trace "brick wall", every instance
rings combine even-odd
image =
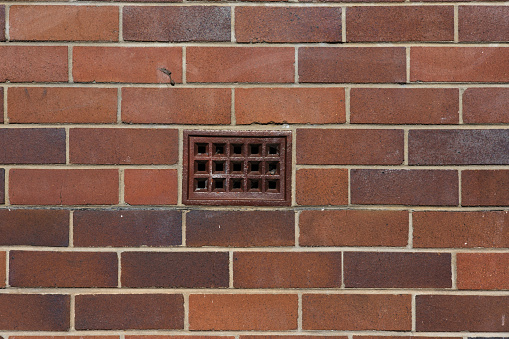
[[[509,6],[502,2],[321,1],[247,2],[155,0],[123,1],[0,1],[0,210],[0,335],[7,339],[77,338],[152,339],[203,336],[207,339],[323,339],[389,339],[395,337],[509,337],[509,56]],[[182,204],[183,131],[191,129],[250,130],[291,130],[293,139],[292,202],[290,207],[187,206]]]

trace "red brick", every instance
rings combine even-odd
[[[414,247],[429,248],[470,248],[481,247],[492,248],[509,247],[509,211],[483,211],[461,212],[429,212],[413,212],[413,243]]]
[[[177,204],[178,190],[178,176],[176,170],[158,169],[125,169],[124,188],[124,196],[125,202],[131,205],[173,205]]]
[[[348,7],[346,11],[346,18],[347,42],[360,42],[364,41],[375,42],[406,41],[454,41],[454,11],[453,6],[382,6],[372,7],[365,6],[361,7]]]
[[[118,193],[119,179],[117,170],[109,169],[100,170],[92,169],[10,169],[10,175],[9,194],[11,204],[18,205],[89,205],[118,204]]]
[[[42,209],[38,210],[28,209],[0,209],[0,218],[0,245],[43,246],[53,247],[64,246],[68,246],[69,242],[69,212],[64,210],[50,210]]]
[[[3,87],[0,87],[0,124],[3,124],[4,122],[4,91]],[[1,12],[0,14],[1,16]]]
[[[77,164],[173,164],[178,161],[178,131],[175,129],[143,129],[119,128],[103,129],[81,128],[75,128],[70,130],[70,162]]]
[[[4,41],[6,40],[5,31],[5,6],[3,5],[1,6],[0,7],[0,41]]]
[[[509,17],[509,8],[502,6],[459,6],[458,17],[458,25],[459,41],[475,42],[496,41],[506,42],[508,40],[509,32],[509,23],[507,18]]]
[[[11,87],[8,91],[9,123],[115,123],[117,119],[117,90],[113,88],[82,88],[74,87],[70,88],[60,87]]]
[[[507,332],[509,329],[509,323],[505,319],[509,305],[509,296],[484,296],[462,295],[418,295],[416,298],[416,327],[417,331],[428,332],[460,332],[464,331],[475,332]]]
[[[459,93],[458,89],[443,88],[352,88],[350,92],[350,119],[351,123],[385,124],[457,124],[459,121]]]
[[[68,64],[67,58],[68,48],[65,46],[0,46],[0,82],[64,82],[68,81]]]
[[[451,253],[419,253],[397,252],[344,252],[344,275],[345,287],[360,288],[452,288],[451,267]]]
[[[104,2],[106,1],[111,2],[109,1],[117,2],[121,2],[119,1],[126,2],[142,2],[140,3],[146,2],[165,3],[171,3],[184,2],[181,0],[92,0],[90,1],[97,2]],[[57,0],[53,0],[51,1],[55,1]],[[29,0],[32,1],[34,0]]]
[[[288,211],[221,211],[195,210],[186,214],[186,245],[191,247],[210,246],[233,247],[286,246],[293,246],[295,242],[294,212]]]
[[[113,252],[53,252],[45,251],[41,252],[29,251],[11,251],[9,258],[9,280],[10,286],[17,287],[117,287],[118,283],[117,272],[118,274],[118,263],[117,254]]]
[[[468,170],[462,172],[462,206],[509,206],[509,190],[506,188],[509,187],[509,170]]]
[[[225,88],[122,88],[122,121],[129,123],[192,124],[230,124],[231,112],[231,89]]]
[[[5,202],[5,171],[4,169],[0,169],[0,204],[4,204]]]
[[[215,336],[189,335],[125,335],[125,339],[235,339],[235,337],[233,336]],[[460,338],[456,338],[454,339],[458,339]]]
[[[402,205],[410,205],[453,206],[458,204],[458,175],[457,171],[451,170],[402,170],[380,169],[353,169],[351,172],[351,198],[352,204]]]
[[[347,337],[345,336],[337,336],[315,335],[242,335],[241,334],[240,339],[347,339]]]
[[[404,211],[347,210],[329,210],[325,211],[315,210],[306,210],[301,212],[299,219],[299,228],[300,232],[299,245],[304,246],[371,246],[394,247],[405,247],[408,242],[408,212]]]
[[[342,38],[341,27],[341,8],[334,7],[262,7],[242,6],[235,8],[235,36],[237,42],[341,42]]]
[[[429,82],[505,82],[509,81],[509,49],[500,47],[411,47],[410,56],[410,77],[412,82],[418,81]]]
[[[244,294],[220,294],[214,295],[211,294],[207,295],[189,295],[189,318],[190,330],[235,330],[246,331],[251,330],[272,331],[297,330],[298,304],[298,298],[296,294],[256,294],[252,295]]]
[[[324,3],[344,2],[349,3],[354,3],[358,2],[359,3],[368,2],[372,3],[387,2],[391,3],[396,2],[402,2],[405,0],[302,0],[302,2]]]
[[[459,289],[486,290],[509,290],[509,253],[457,253],[457,284]]]
[[[469,88],[464,91],[463,98],[463,119],[464,123],[479,124],[500,124],[509,123],[509,88],[491,88]]]
[[[296,202],[300,205],[348,205],[348,169],[301,169],[296,172]]]
[[[4,288],[6,284],[5,285],[6,279],[6,252],[0,252],[0,288]]]
[[[154,247],[164,247],[176,245],[180,245],[182,236],[182,217],[180,211],[170,210],[165,211],[161,210],[122,210],[118,211],[98,210],[83,210],[74,212],[74,245],[81,247],[139,247],[143,246]]]
[[[50,294],[0,294],[0,328],[3,330],[26,331],[68,331],[70,326],[69,322],[70,316],[70,299],[69,295]]]
[[[346,120],[345,105],[345,93],[344,88],[240,88],[235,90],[235,112],[237,124],[268,123],[309,123],[313,124],[344,123]]]
[[[35,128],[9,129],[0,129],[0,148],[2,151],[0,154],[0,163],[5,164],[64,164],[66,161],[66,133],[64,129]]]
[[[235,252],[233,259],[233,282],[235,288],[341,288],[341,252]]]
[[[197,41],[211,41],[215,42],[231,40],[231,20],[230,7],[222,6],[181,6],[177,7],[141,6],[127,6],[123,8],[123,36],[125,41],[165,41],[174,42]]]
[[[403,130],[359,129],[297,129],[297,164],[366,164],[386,164],[397,165],[403,162],[404,135]]]
[[[303,330],[367,330],[390,331],[409,331],[411,328],[411,295],[390,295],[350,294],[344,295],[304,294],[302,302],[303,322]]]
[[[97,295],[76,295],[75,318],[75,326],[77,330],[120,330],[135,329],[139,330],[158,329],[184,329],[184,301],[182,295],[177,294],[99,294]]]
[[[301,47],[299,50],[299,82],[305,83],[391,83],[395,82],[402,83],[406,82],[406,63],[405,48],[401,47]]]
[[[134,288],[147,287],[182,288],[227,288],[229,285],[229,254],[226,252],[196,252],[174,253],[134,252],[124,252],[121,259],[122,267],[122,286]]]
[[[75,82],[107,82],[158,83],[170,83],[170,77],[160,69],[165,69],[171,72],[171,79],[178,83],[182,82],[182,49],[179,47],[82,47],[73,47],[73,78]]]
[[[119,29],[119,11],[118,7],[108,6],[67,6],[63,5],[55,6],[42,6],[11,6],[9,14],[10,32],[9,30],[10,39],[14,41],[18,40],[41,41],[47,40],[52,41],[118,41]]]
[[[222,83],[241,82],[284,83],[290,83],[294,82],[294,69],[295,55],[294,48],[286,47],[188,47],[186,51],[187,65],[187,82],[218,82]]]
[[[110,335],[99,335],[95,336],[91,335],[78,335],[72,336],[74,335],[66,336],[62,335],[58,336],[54,335],[49,335],[51,336],[9,336],[9,339],[120,339],[120,336]]]

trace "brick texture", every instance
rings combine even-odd
[[[3,5],[1,6],[0,7],[0,41],[5,41],[5,26],[6,28],[5,21],[5,6]]]
[[[63,164],[66,160],[66,133],[64,129],[5,129],[0,129],[0,147],[3,151],[0,155],[0,164]]]
[[[131,169],[127,169],[124,173],[124,199],[127,204],[134,205],[176,205],[178,200],[178,174],[176,170],[154,169],[141,170]]]
[[[458,289],[488,290],[505,290],[509,289],[509,281],[507,278],[509,275],[509,253],[457,253],[457,273]]]
[[[463,95],[463,120],[465,123],[476,124],[496,124],[509,123],[509,89],[503,88],[467,88]]]
[[[348,205],[348,171],[344,169],[299,169],[296,174],[296,202],[300,205]]]
[[[462,205],[467,206],[509,206],[509,191],[506,189],[509,184],[509,170],[470,170],[462,172]]]
[[[4,169],[0,169],[0,203],[3,204],[5,203],[5,171]]]
[[[458,13],[458,20],[459,26],[458,30],[459,36],[459,41],[470,42],[501,41],[506,41],[509,34],[508,20],[509,10],[507,7],[501,6],[459,6]]]

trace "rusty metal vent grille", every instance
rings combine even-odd
[[[281,131],[184,131],[184,155],[183,204],[226,205],[290,205],[291,201],[291,132]]]

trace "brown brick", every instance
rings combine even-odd
[[[165,169],[127,169],[124,173],[124,198],[125,202],[131,205],[173,205],[177,204],[178,190],[178,175],[177,170]]]
[[[91,335],[72,335],[68,336],[62,335],[53,335],[49,336],[9,336],[9,339],[120,339],[120,336],[110,335],[99,335],[95,336]]]
[[[171,79],[178,83],[182,82],[182,49],[177,47],[86,47],[79,46],[73,48],[73,78],[75,82],[107,82],[158,83],[170,83],[170,77],[160,69],[165,69],[171,72]]]
[[[64,210],[43,210],[21,209],[0,209],[0,234],[3,234],[0,238],[0,245],[43,246],[53,247],[62,246],[68,246],[69,242],[69,212]]]
[[[0,46],[0,82],[64,82],[68,81],[68,69],[67,56],[68,48],[65,46]]]
[[[0,41],[4,41],[6,40],[5,31],[5,6],[3,5],[1,6],[0,7]]]
[[[284,246],[293,246],[295,242],[294,220],[295,216],[293,211],[221,211],[195,210],[186,214],[187,219],[186,224],[186,244],[193,247],[206,246],[237,247]]]
[[[178,160],[178,131],[175,129],[147,129],[115,128],[107,129],[75,128],[70,130],[70,162],[80,164],[175,164]]]
[[[509,211],[483,211],[461,212],[430,212],[413,212],[413,243],[414,247],[433,248],[470,248],[481,247],[492,248],[509,247]]]
[[[231,40],[231,20],[230,7],[224,6],[174,6],[170,7],[148,6],[127,6],[123,8],[123,36],[125,41],[165,41],[174,42],[197,41],[211,41],[215,42]]]
[[[30,251],[11,251],[9,257],[9,280],[10,286],[17,287],[117,287],[118,283],[117,273],[118,271],[117,254],[113,252],[54,252],[44,251],[40,252]]]
[[[235,252],[233,260],[233,280],[235,288],[341,288],[341,252]]]
[[[265,7],[242,6],[235,8],[235,36],[237,42],[337,42],[341,42],[342,38],[341,27],[341,8],[334,7]]]
[[[299,228],[300,232],[299,245],[304,246],[371,246],[394,247],[403,247],[407,245],[408,241],[408,212],[404,211],[342,210],[329,210],[325,211],[315,210],[306,210],[301,212],[299,219]]]
[[[225,88],[122,88],[122,121],[129,123],[192,124],[230,124],[231,110],[231,89]]]
[[[69,330],[70,308],[70,298],[68,295],[50,294],[40,295],[42,294],[0,294],[0,329],[4,330],[25,331],[65,331]]]
[[[454,41],[454,10],[453,6],[382,6],[372,7],[365,6],[361,7],[348,7],[346,11],[346,18],[347,42],[360,42],[364,41],[375,42],[406,41]]]
[[[296,172],[296,202],[300,205],[348,205],[348,169],[301,169]]]
[[[41,41],[47,40],[52,41],[118,41],[119,29],[119,11],[118,7],[108,6],[68,6],[64,5],[54,6],[42,6],[11,6],[9,14],[10,32],[10,39],[14,41],[18,40]]]
[[[0,204],[4,204],[5,202],[5,171],[4,169],[0,169]]]
[[[233,336],[215,336],[189,335],[185,334],[187,335],[125,335],[125,339],[235,339],[235,337]],[[454,339],[458,339],[460,338],[456,338]]]
[[[58,87],[11,87],[8,91],[8,114],[10,123],[115,123],[117,118],[117,90],[113,88],[82,88],[74,87],[70,88]]]
[[[328,336],[322,335],[324,336],[316,335],[242,335],[241,334],[240,339],[347,339],[347,337],[345,336]],[[458,339],[460,338],[455,338]]]
[[[139,330],[160,329],[184,329],[184,304],[183,296],[179,294],[100,294],[98,295],[76,295],[75,318],[75,326],[77,330],[120,330],[135,329]]]
[[[297,129],[297,163],[302,164],[386,164],[397,165],[403,162],[404,135],[403,130],[349,129]]]
[[[66,160],[66,133],[64,129],[48,128],[39,128],[5,129],[0,129],[0,148],[2,151],[0,154],[0,163],[5,164],[65,164]]]
[[[409,205],[454,206],[458,204],[458,173],[454,170],[403,170],[381,169],[353,169],[350,174],[351,176],[351,200],[353,204],[401,205]]]
[[[0,288],[4,288],[6,284],[5,285],[6,279],[6,252],[0,252]]]
[[[462,206],[509,206],[509,190],[507,189],[509,186],[509,170],[468,170],[462,172]]]
[[[346,122],[345,103],[345,90],[342,88],[240,88],[235,90],[235,112],[237,124],[268,123],[309,123],[313,124],[342,123]]]
[[[509,329],[509,322],[505,321],[505,317],[509,308],[509,296],[481,296],[459,295],[418,295],[416,298],[416,325],[417,331],[432,332],[458,332],[462,331],[479,332],[507,332]]]
[[[509,164],[509,130],[494,129],[490,130],[483,129],[479,130],[409,130],[409,164],[414,165],[499,165]]]
[[[218,82],[222,83],[239,82],[286,83],[290,83],[294,82],[294,69],[295,55],[294,48],[286,47],[188,47],[186,52],[187,64],[187,82]]]
[[[190,330],[235,330],[246,331],[251,330],[270,331],[297,330],[298,304],[298,298],[296,294],[256,294],[252,295],[244,294],[220,294],[214,295],[211,294],[207,295],[189,295],[189,318]]]
[[[411,328],[411,295],[388,295],[350,294],[344,295],[304,294],[302,299],[303,325],[303,330],[368,330],[391,331],[409,331]]]
[[[402,83],[406,82],[406,65],[405,48],[401,47],[303,47],[299,49],[299,82],[306,83],[378,83],[395,82]]]
[[[100,170],[92,169],[10,169],[10,175],[9,194],[11,204],[18,205],[22,204],[27,205],[105,205],[118,204],[118,194],[119,178],[117,170],[109,169]]]
[[[469,88],[464,91],[463,96],[463,119],[464,123],[479,124],[500,124],[509,123],[509,88],[491,88]]]
[[[4,90],[2,86],[0,89],[0,124],[3,124],[4,122]]]
[[[196,252],[174,253],[136,252],[124,252],[121,259],[122,267],[122,286],[134,288],[145,287],[186,288],[225,288],[229,286],[229,256],[227,252]]]
[[[143,246],[156,247],[163,247],[181,244],[182,220],[181,212],[173,210],[161,211],[163,210],[122,210],[118,211],[96,210],[83,210],[74,212],[74,245],[81,247],[139,247]]]
[[[502,6],[459,6],[458,19],[458,25],[459,41],[477,42],[496,41],[506,42],[508,40],[509,32],[509,27],[507,19],[509,16],[509,8]]]
[[[459,289],[484,290],[509,290],[509,253],[457,253],[457,284]]]
[[[344,252],[344,275],[345,287],[360,288],[448,288],[452,287],[451,267],[451,253],[416,253],[394,252]]]
[[[416,338],[413,336],[367,336],[363,335],[361,336],[353,335],[353,339],[409,339]],[[447,338],[454,339],[462,339],[462,337],[448,337],[428,336],[419,336],[419,339],[443,339]]]
[[[417,81],[430,82],[505,82],[509,81],[509,49],[500,47],[411,47],[410,56],[411,63],[410,72],[410,80],[413,82]]]
[[[457,124],[459,121],[459,93],[458,89],[445,88],[352,88],[350,94],[350,122],[355,123],[382,124]]]

